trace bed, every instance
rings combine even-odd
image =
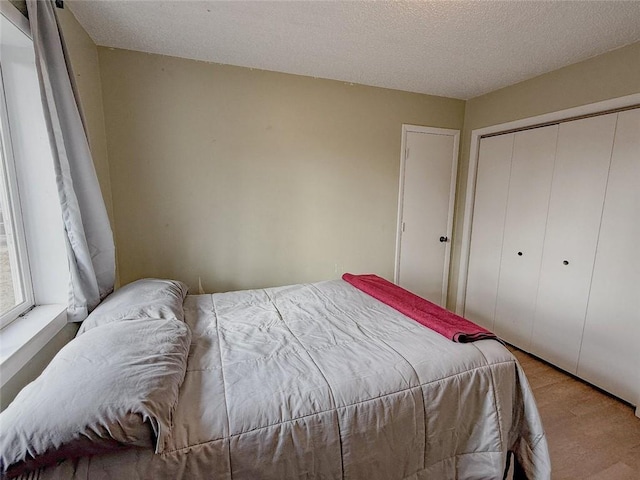
[[[515,465],[516,477],[536,479],[550,478],[550,464],[544,431],[526,377],[514,357],[499,341],[488,339],[463,344],[453,342],[341,280],[209,295],[187,295],[181,282],[141,280],[120,289],[95,310],[72,341],[42,374],[56,379],[38,388],[29,385],[0,417],[3,475],[43,479],[75,478],[90,479],[226,479],[230,480],[283,479],[503,479],[511,463]],[[82,413],[76,424],[59,426],[44,409],[56,407],[32,399],[40,394],[59,402],[71,417],[84,409],[103,408],[98,420],[86,419],[94,413]],[[136,349],[138,345],[154,349],[129,362],[140,370],[128,373],[128,365],[112,365],[128,355],[110,354],[119,348]],[[113,406],[124,397],[141,397],[136,390],[148,378],[153,392],[141,401],[142,407]],[[153,381],[156,365],[167,369]],[[107,418],[117,409],[127,418]],[[121,387],[124,392],[103,400]],[[85,340],[90,346],[72,346]],[[61,376],[69,385],[60,388]],[[164,351],[168,360],[155,354]],[[32,440],[48,437],[35,445]]]

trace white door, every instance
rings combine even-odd
[[[558,126],[552,125],[519,132],[515,134],[501,257],[494,330],[497,335],[526,350],[529,346],[536,299],[542,251],[554,163]]]
[[[617,113],[563,123],[560,125],[554,175],[548,215],[531,347],[533,353],[572,373],[576,373],[577,363],[588,299],[613,143]]]
[[[457,130],[440,129],[403,125],[403,145],[401,162],[398,235],[396,254],[395,282],[410,291],[442,306],[446,304],[447,289],[456,176],[459,135]]]
[[[638,373],[640,362],[638,342],[640,338],[640,254],[638,250],[638,241],[640,234],[640,109],[619,112],[613,150],[588,307],[577,372],[579,376],[636,405],[640,405],[640,380]]]
[[[480,139],[480,144],[473,216],[465,307],[463,314],[467,318],[491,330],[494,330],[494,320],[501,256],[501,249],[504,232],[504,226],[511,169],[511,163],[515,133],[484,138]]]

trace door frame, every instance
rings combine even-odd
[[[479,144],[482,137],[502,134],[520,130],[538,127],[557,122],[574,120],[584,116],[598,115],[640,104],[640,93],[639,93],[558,111],[514,121],[504,123],[478,129],[472,130],[471,134],[469,162],[462,230],[461,235],[461,248],[458,275],[458,284],[456,294],[456,306],[455,310],[457,314],[463,315],[466,298],[466,291],[471,238],[471,231],[475,198],[475,188],[479,155]]]
[[[441,305],[445,306],[447,300],[449,273],[451,254],[453,222],[455,207],[455,201],[457,178],[457,173],[459,150],[460,130],[420,126],[408,124],[402,124],[401,151],[399,181],[398,208],[397,220],[396,239],[394,274],[394,283],[399,284],[400,268],[401,243],[403,220],[404,180],[406,160],[408,151],[407,142],[407,133],[421,133],[435,135],[441,135],[453,137],[453,152],[451,172],[451,183],[449,193],[449,210],[447,220],[447,225],[445,235],[450,239],[446,242],[445,253],[445,259],[443,271]]]

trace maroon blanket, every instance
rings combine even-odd
[[[418,296],[374,274],[362,275],[354,275],[346,272],[342,278],[353,286],[377,299],[418,322],[455,342],[464,343],[482,339],[497,339],[496,335],[480,326]]]

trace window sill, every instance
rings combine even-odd
[[[0,386],[2,386],[9,380],[37,354],[67,323],[66,307],[62,305],[43,305],[36,307],[22,317],[17,319],[0,331]]]

